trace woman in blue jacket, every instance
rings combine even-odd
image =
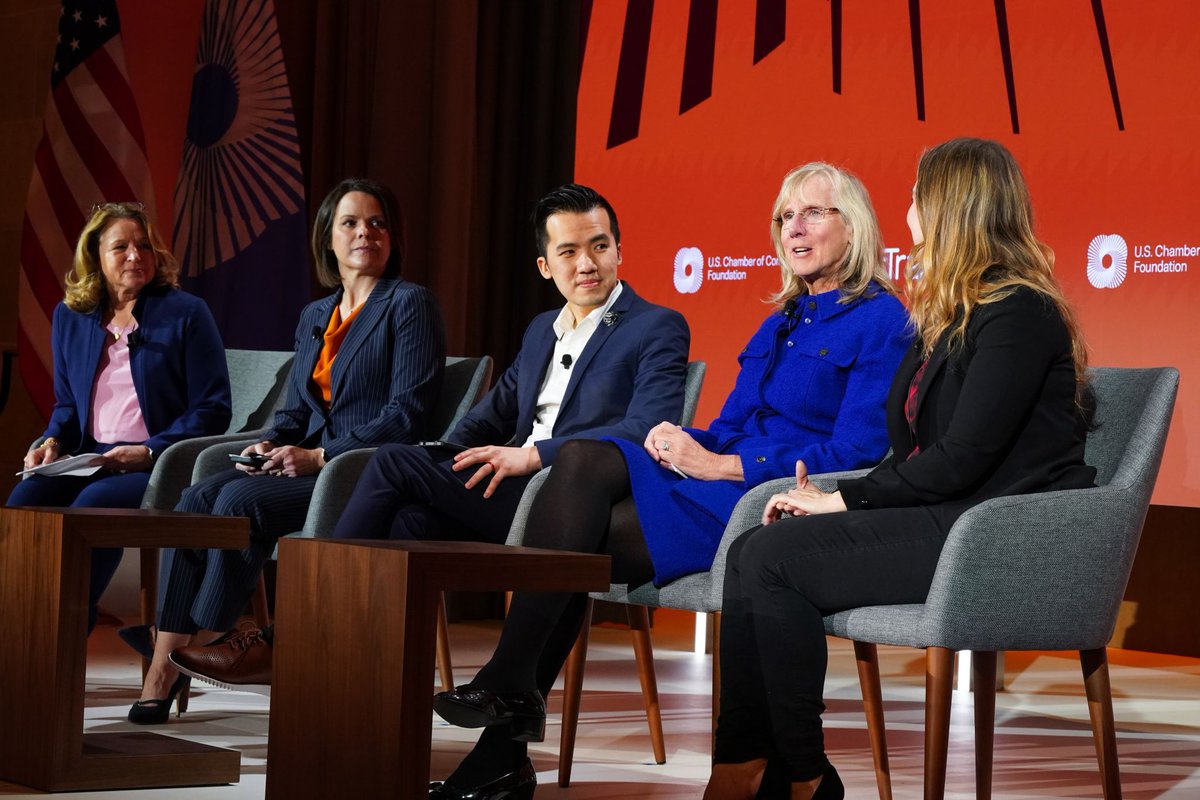
[[[155,456],[180,439],[225,432],[231,416],[230,388],[223,345],[210,311],[202,300],[178,289],[178,264],[163,244],[140,203],[105,203],[95,207],[78,240],[72,270],[67,274],[65,299],[54,309],[52,328],[55,403],[47,429],[24,458],[25,469],[51,463],[70,454],[100,453],[91,475],[30,476],[15,488],[6,502],[10,506],[48,506],[138,508],[146,489]],[[115,573],[124,550],[118,548],[94,549],[88,613],[89,633],[96,621],[96,603]]]
[[[643,445],[624,441],[571,440],[564,445],[530,512],[525,541],[528,546],[613,554],[613,581],[661,584],[710,567],[732,508],[747,490],[764,481],[794,474],[798,460],[815,473],[876,465],[888,450],[883,411],[887,388],[908,343],[905,311],[895,297],[882,265],[882,240],[869,196],[858,178],[825,163],[810,163],[787,174],[773,208],[771,236],[781,263],[782,287],[773,299],[780,309],[768,316],[739,357],[740,373],[720,416],[704,431],[662,422],[649,432]],[[450,722],[468,727],[491,726],[458,770],[430,796],[448,798],[531,793],[535,780],[522,740],[540,740],[545,717],[544,699],[576,637],[584,606],[585,595],[534,593],[515,595],[497,651],[470,686],[438,695],[434,708]]]
[[[723,595],[720,716],[715,736],[714,767],[704,800],[746,800],[769,797],[842,800],[844,785],[825,753],[821,718],[827,655],[823,616],[855,607],[925,602],[946,537],[957,518],[973,506],[993,497],[1094,486],[1095,470],[1083,462],[1090,397],[1084,377],[1088,359],[1080,330],[1052,272],[1053,254],[1034,234],[1030,197],[1022,173],[1009,151],[997,142],[963,137],[931,148],[920,158],[908,219],[914,243],[906,285],[916,337],[896,373],[886,405],[892,455],[863,478],[840,481],[836,492],[822,493],[798,468],[796,489],[773,496],[764,510],[763,525],[740,536],[729,550]]]

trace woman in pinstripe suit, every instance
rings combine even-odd
[[[312,249],[321,282],[338,290],[303,309],[296,334],[296,353],[285,403],[264,440],[245,449],[243,456],[262,455],[264,462],[240,465],[189,487],[176,509],[180,511],[245,516],[251,519],[251,546],[244,551],[165,550],[157,629],[150,666],[139,701],[130,709],[129,720],[140,723],[165,723],[172,702],[185,682],[168,661],[170,651],[195,639],[206,642],[232,627],[252,593],[263,564],[280,536],[301,528],[320,468],[341,452],[393,442],[412,442],[421,438],[441,387],[445,348],[442,318],[432,293],[399,278],[404,238],[394,196],[386,187],[371,181],[347,178],[332,190],[318,210],[312,236]]]

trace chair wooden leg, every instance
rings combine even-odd
[[[997,654],[993,651],[973,651],[972,680],[974,699],[975,750],[976,770],[976,796],[978,800],[991,800],[992,789],[996,686]]]
[[[880,800],[892,800],[892,791],[881,689],[877,647],[872,643],[853,641],[869,739],[872,751]]]
[[[713,685],[712,690],[712,730],[715,743],[715,738],[720,710],[721,683],[720,660],[720,637],[721,615],[718,611],[709,615],[712,622],[713,631],[712,646],[712,657],[713,661],[712,672]]]
[[[926,650],[926,685],[924,794],[925,800],[943,800],[945,792],[949,730],[954,671],[954,651],[946,648],[931,647]]]
[[[559,786],[565,788],[569,786],[573,760],[573,753],[575,742],[587,649],[593,609],[593,600],[589,597],[586,603],[579,634],[565,665],[562,722],[560,741],[559,772]]]
[[[1122,796],[1109,675],[1106,648],[1080,651],[1081,663],[1096,749],[1102,780],[1104,800],[1120,800]]]
[[[159,548],[140,548],[140,575],[139,604],[142,625],[156,625],[157,585],[158,587],[160,552]],[[142,674],[144,679],[149,667],[149,661],[142,659]]]
[[[436,649],[436,657],[443,691],[451,691],[454,687],[453,673],[448,628],[448,620],[444,593],[439,593],[437,616]]]
[[[640,605],[627,605],[628,620],[633,638],[633,644],[655,761],[658,765],[664,764],[666,760],[664,739],[654,663],[648,608]]]
[[[270,622],[265,579],[264,575],[260,574],[256,590],[252,600],[252,611],[256,624],[260,629],[268,627]]]

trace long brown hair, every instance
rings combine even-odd
[[[1059,309],[1071,339],[1077,385],[1083,390],[1087,360],[1086,345],[1073,313],[1053,273],[1054,252],[1035,237],[1031,204],[1027,184],[1012,154],[998,142],[973,138],[956,138],[925,151],[918,164],[914,198],[924,241],[914,247],[908,261],[906,287],[912,319],[927,355],[947,332],[951,350],[962,345],[972,312],[978,306],[1003,300],[1022,286],[1033,290],[1053,301]]]

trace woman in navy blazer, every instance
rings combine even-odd
[[[860,606],[921,603],[927,595],[942,546],[953,523],[967,508],[994,496],[1093,486],[1095,471],[1083,462],[1087,422],[1086,355],[1080,332],[1053,275],[1051,252],[1034,237],[1028,189],[1012,155],[997,142],[958,138],[927,151],[920,159],[909,220],[915,242],[907,282],[916,339],[897,373],[888,397],[887,416],[892,455],[864,478],[839,482],[838,491],[826,495],[809,484],[802,464],[797,467],[797,489],[773,497],[764,511],[764,525],[740,537],[729,550],[723,602],[720,715],[707,800],[761,797],[841,799],[845,788],[824,753],[821,718],[826,655],[823,615]]]
[[[230,387],[222,342],[209,309],[202,300],[178,289],[178,266],[139,203],[106,203],[95,207],[80,236],[64,299],[54,310],[52,327],[55,403],[48,426],[23,461],[27,469],[73,454],[100,453],[99,470],[87,476],[30,476],[15,488],[6,502],[11,506],[48,506],[138,508],[148,483],[155,456],[180,439],[225,432],[231,416]],[[93,550],[88,620],[89,632],[96,622],[96,604],[116,570],[124,551],[118,547]],[[107,434],[123,431],[120,442]]]
[[[124,630],[123,636],[154,652],[139,701],[130,709],[129,720],[145,724],[166,722],[171,702],[186,681],[168,661],[170,650],[189,644],[193,637],[206,643],[232,627],[256,585],[261,568],[281,535],[301,529],[320,468],[328,461],[349,450],[396,442],[412,442],[424,437],[441,388],[445,352],[443,322],[433,293],[398,277],[403,257],[402,223],[392,192],[370,180],[348,179],[338,184],[323,200],[313,225],[312,250],[322,282],[339,290],[303,309],[296,333],[296,353],[285,402],[263,440],[244,449],[242,456],[263,456],[259,464],[241,464],[186,489],[176,510],[250,517],[251,545],[244,551],[167,550],[164,555],[157,634],[141,628]]]
[[[812,162],[786,175],[773,208],[771,234],[781,265],[782,287],[773,299],[780,309],[768,316],[739,357],[740,373],[720,416],[705,431],[660,421],[638,440],[566,441],[530,512],[524,545],[612,554],[615,583],[665,582],[710,567],[724,528],[739,498],[750,488],[766,480],[792,474],[799,459],[818,472],[875,465],[885,454],[884,401],[888,384],[907,345],[906,316],[887,279],[878,224],[866,190],[854,176],[830,165]],[[544,722],[544,699],[576,637],[586,598],[582,594],[516,594],[497,651],[467,690],[439,694],[434,707],[449,721],[471,727],[494,725],[435,797],[488,796],[501,791],[532,792],[533,780],[523,743],[511,739],[539,740]],[[496,704],[519,711],[495,716]]]

